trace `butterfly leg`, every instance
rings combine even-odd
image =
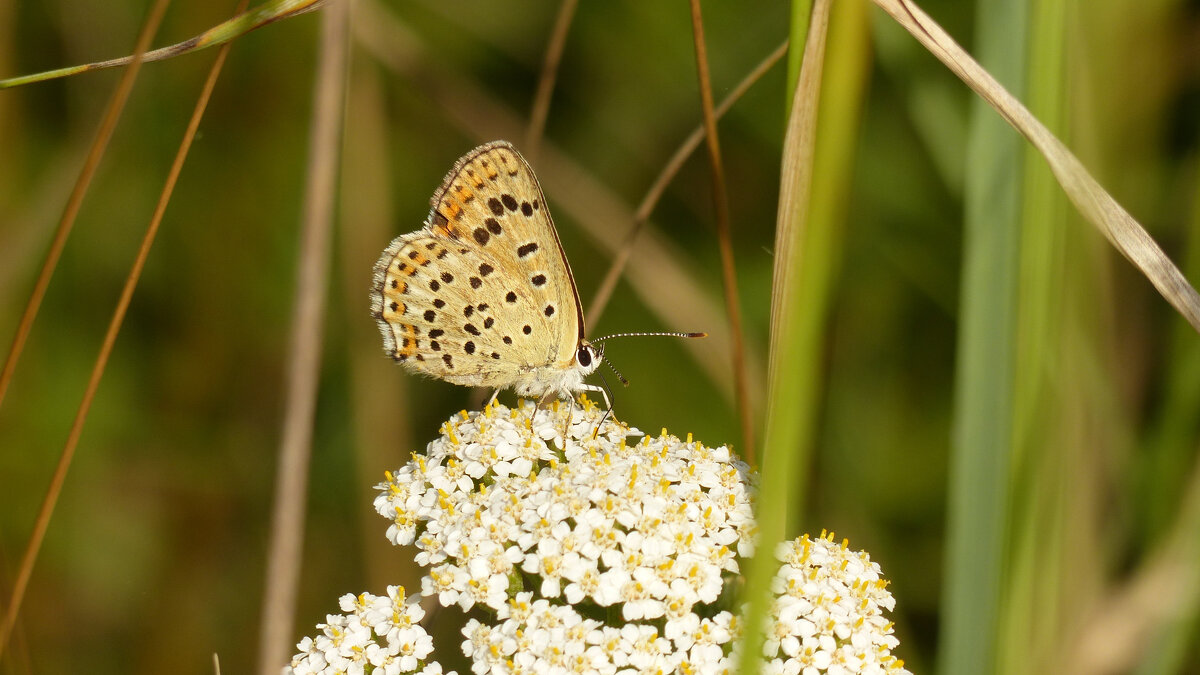
[[[610,398],[604,388],[596,385],[582,384],[579,387],[579,391],[583,391],[598,392],[604,400],[605,402],[606,411],[611,411],[612,406]]]
[[[489,407],[495,404],[496,401],[501,390],[500,388],[497,388],[492,395],[488,401],[485,407]]]
[[[566,450],[567,440],[575,406],[575,401],[573,396],[568,396],[569,406],[565,420],[562,434],[563,442],[563,449]]]
[[[605,388],[597,385],[581,384],[579,388],[580,391],[587,391],[598,392],[604,400],[606,409],[604,415],[596,426],[592,433],[593,439],[598,435],[600,428],[606,420],[612,409],[611,401]]]

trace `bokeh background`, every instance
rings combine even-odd
[[[254,31],[235,43],[147,264],[97,396],[0,673],[209,673],[214,651],[227,674],[253,670],[283,402],[320,13],[309,13]],[[954,430],[959,417],[961,314],[974,301],[961,282],[974,109],[969,91],[878,9],[840,0],[831,45],[850,66],[827,76],[826,88],[850,97],[828,119],[848,130],[847,165],[829,216],[836,224],[822,346],[813,366],[820,393],[802,530],[834,530],[881,563],[896,599],[897,652],[914,672],[935,672],[938,661]],[[442,420],[473,403],[471,390],[407,375],[385,357],[366,302],[372,264],[392,237],[422,225],[432,192],[458,155],[494,137],[520,143],[559,4],[357,0],[313,454],[296,640],[334,610],[340,594],[415,583],[407,552],[388,546],[371,504],[374,485],[437,434]],[[1044,272],[1021,277],[1024,297],[1051,298],[1041,322],[1008,339],[1023,359],[1036,349],[1045,380],[1014,392],[1010,407],[1026,421],[1013,444],[1011,578],[1039,579],[1032,595],[1005,594],[999,672],[1050,672],[1178,527],[1200,436],[1200,340],[1146,282],[1052,191],[1037,193],[1038,159],[1030,156],[1027,171],[1012,178],[1045,201],[1026,201],[1026,214],[1050,233]],[[1049,40],[1060,46],[1053,87],[1037,91],[1054,127],[1113,195],[1146,226],[1193,281],[1200,279],[1200,4],[1192,0],[1027,1],[1029,34],[984,36],[986,3],[928,0],[921,5],[970,51],[987,39],[1021,53]],[[0,595],[4,600],[122,285],[215,51],[145,65],[66,247],[0,414]],[[587,307],[650,183],[702,117],[687,3],[583,2],[570,28],[542,144],[532,155]],[[604,315],[588,321],[590,336],[633,330],[706,330],[707,341],[631,340],[610,343],[607,355],[633,383],[616,391],[615,414],[637,427],[740,448],[708,162],[701,147],[669,185]],[[7,347],[119,70],[0,91],[0,342]],[[762,435],[775,225],[788,79],[786,58],[757,82],[720,122],[755,426]],[[0,0],[0,78],[128,54],[150,3],[130,0]],[[703,3],[713,84],[718,101],[788,37],[791,9],[786,3]],[[1113,672],[1200,672],[1194,585],[1182,587],[1183,611],[1149,621],[1132,662],[1112,660]],[[179,42],[229,17],[235,3],[174,2],[154,44]],[[1070,561],[1039,578],[1038,556],[1017,554],[1045,545]],[[1013,650],[1030,626],[1041,632],[1023,658]]]

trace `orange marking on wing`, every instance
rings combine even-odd
[[[478,176],[477,172],[470,167],[464,168],[464,173],[470,180],[476,189],[481,188],[484,184],[484,179]]]
[[[400,348],[397,353],[401,356],[406,357],[416,354],[418,342],[415,338],[416,334],[415,327],[411,324],[400,324],[401,331]]]
[[[444,210],[442,211],[442,215],[447,218],[447,220],[456,220],[463,210],[461,205],[456,202],[446,201],[443,205]]]
[[[456,186],[457,192],[460,199],[463,203],[470,201],[474,196],[474,192],[469,188],[465,186]]]

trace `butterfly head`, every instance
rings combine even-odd
[[[585,339],[579,341],[574,360],[574,368],[577,369],[582,377],[586,377],[595,371],[603,360],[603,349],[594,345]]]

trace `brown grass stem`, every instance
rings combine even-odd
[[[146,51],[164,16],[168,0],[158,0],[151,10],[136,42],[134,58],[120,79],[106,108],[96,135],[71,194],[32,292],[18,325],[17,331],[0,375],[0,400],[1,404],[51,278],[79,211],[85,195],[122,112],[142,63],[141,57]],[[40,509],[20,564],[9,602],[0,626],[0,659],[2,657],[16,622],[40,548],[74,453],[75,441],[79,437],[74,426],[82,426],[78,416],[61,455]],[[90,383],[80,408],[84,415],[94,392],[94,383]],[[94,369],[92,378],[98,385],[98,377]],[[103,370],[99,358],[97,364]]]
[[[531,162],[536,161],[542,138],[561,59],[567,37],[579,0],[563,0],[560,6],[547,48],[534,99],[531,108],[529,124],[525,136],[525,146],[522,150]]]
[[[742,453],[747,461],[753,463],[754,445],[753,421],[749,401],[749,391],[745,359],[745,344],[731,231],[728,196],[720,148],[703,27],[700,0],[690,0],[690,8],[700,93],[713,186],[713,195],[725,301],[732,338],[732,359],[735,389],[735,399],[742,432],[743,448]]]
[[[637,240],[666,189],[705,137],[706,129],[702,121],[689,135],[666,162],[635,211],[633,220],[616,253],[585,314],[590,322],[596,323],[602,315],[624,271]],[[718,120],[767,72],[788,53],[788,40],[784,41],[739,82],[735,87],[713,110]]]
[[[313,116],[310,128],[305,197],[287,365],[285,380],[285,403],[274,496],[261,620],[258,671],[263,675],[275,675],[286,662],[294,620],[303,541],[308,472],[323,339],[322,326],[328,289],[331,238],[339,153],[343,126],[349,41],[349,1],[330,1],[324,9],[318,53]]]
[[[149,223],[109,324],[83,396],[41,507],[18,573],[11,601],[0,628],[0,655],[4,650],[17,616],[42,543],[81,435],[89,411],[156,235],[224,62],[230,45],[226,44],[215,59],[199,96]],[[167,0],[159,0],[152,9],[138,41],[137,54],[144,53],[165,12]],[[133,78],[129,71],[135,71],[139,60],[135,58],[117,90],[128,81],[125,92],[126,98]],[[73,209],[78,211],[78,202]]]
[[[142,58],[149,46],[165,12],[166,2],[160,0],[153,8],[137,39],[134,56],[123,73],[105,109],[95,137],[91,145],[53,237],[52,242],[20,320],[12,343],[0,373],[0,405],[2,405],[16,367],[48,286],[99,163],[105,152],[143,62]],[[0,626],[0,653],[2,653],[6,635]]]

